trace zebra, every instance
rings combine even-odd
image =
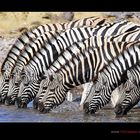
[[[0,96],[3,92],[4,95],[8,93],[9,83],[8,79],[10,79],[12,69],[14,68],[15,64],[18,59],[20,55],[20,54],[29,43],[31,41],[33,42],[38,37],[45,33],[45,32],[63,30],[68,29],[74,27],[90,26],[94,26],[103,24],[107,21],[106,20],[101,18],[95,17],[89,17],[85,18],[76,20],[66,23],[47,24],[41,25],[28,31],[23,33],[16,41],[12,47],[12,48],[7,55],[7,56],[2,65],[1,70],[2,76],[1,74]]]
[[[128,79],[124,85],[124,87],[120,93],[118,98],[118,102],[116,104],[115,108],[115,112],[117,116],[120,115],[126,115],[129,110],[139,102],[140,98],[140,63],[138,64],[134,67],[130,69],[127,71],[127,75]]]
[[[36,35],[36,39],[34,39],[37,44],[32,43],[32,42],[28,44],[28,47],[26,47],[27,52],[27,54],[25,50],[21,51],[23,52],[21,56],[20,54],[19,62],[18,63],[23,61],[22,68],[21,66],[17,66],[21,68],[18,68],[17,67],[12,71],[14,71],[12,75],[16,75],[15,74],[17,70],[18,69],[20,69],[20,71],[25,64],[24,62],[29,61],[31,57],[31,55],[34,55],[36,51],[37,52],[39,48],[43,47],[43,42],[44,44],[46,39],[49,40],[54,34],[58,34],[57,31],[64,31],[64,29],[68,29],[74,27],[82,27],[82,26],[86,27],[90,26],[95,27],[93,26],[99,25],[97,26],[104,24],[106,22],[105,19],[103,19],[96,17],[89,17],[87,18],[81,19],[69,22],[70,23],[57,24],[59,23],[54,24],[42,25],[37,28],[39,33]],[[13,90],[8,90],[10,91],[9,95],[16,91],[17,94],[18,90],[14,85],[16,86],[15,83],[19,83],[19,80],[15,82],[14,79],[15,78],[12,78],[13,81],[9,82],[13,85],[9,86],[12,87]],[[20,74],[21,72],[18,72],[18,75],[13,77],[21,77],[20,76]],[[7,103],[10,102],[10,98],[11,98],[10,96],[6,98],[8,99]],[[52,33],[52,35],[50,34],[48,33]],[[15,98],[15,96],[13,95],[14,97],[12,98]],[[33,50],[30,49],[32,48]],[[38,39],[37,37],[38,35]]]
[[[103,34],[102,34],[103,36],[106,32],[110,32],[107,34],[111,33],[109,34],[114,34],[118,32],[119,35],[120,32],[124,32],[127,31],[125,32],[132,30],[137,29],[138,26],[130,22],[126,21],[119,21],[121,22],[112,23],[111,25],[111,23],[107,25],[106,24],[106,28],[105,30],[104,25],[102,28],[98,27],[93,30],[97,33],[98,30],[100,33],[100,30],[104,30]],[[111,27],[112,31],[109,31],[111,30],[107,28]],[[128,26],[129,24],[129,28]],[[99,36],[99,33],[98,34]]]
[[[126,37],[127,36],[130,40],[128,41],[131,41],[130,37],[131,39],[132,37],[134,41],[135,40],[137,40],[133,38],[133,37],[134,35],[137,39],[137,36],[139,36],[139,32],[138,34],[139,31],[134,31],[136,32],[127,33],[117,36],[116,38],[112,37],[105,39],[105,37],[101,37],[104,39],[99,39],[100,38],[102,38],[98,36],[98,39],[99,40],[105,40],[104,41],[105,43],[103,43],[103,41],[102,42],[102,45],[101,42],[97,42],[95,45],[94,41],[95,43],[97,39],[96,39],[97,37],[93,36],[95,37],[91,37],[91,38],[87,40],[90,40],[91,43],[85,43],[86,44],[89,46],[94,46],[98,47],[97,46],[101,48],[100,51],[103,54],[102,49],[107,50],[109,51],[107,47],[109,43],[111,39],[112,40],[114,39],[117,42],[115,46],[112,41],[112,51],[111,53],[110,51],[108,54],[106,53],[108,56],[107,58],[105,57],[106,55],[102,55],[102,58],[100,58],[102,60],[107,59],[105,60],[110,60],[114,57],[116,57],[116,52],[114,52],[118,50],[118,54],[126,47],[124,46],[128,46],[125,43],[127,43],[128,42],[124,42],[124,43],[123,45],[121,41],[122,39],[122,37]],[[33,107],[36,108],[37,108],[38,104],[38,103],[43,97],[45,93],[45,91],[47,88],[48,87],[45,81],[42,81],[40,87],[40,89],[36,97],[33,102]],[[84,99],[83,98],[85,98],[85,95],[83,95],[86,91],[87,93],[86,89],[85,89],[82,95],[82,97],[83,97],[81,101],[80,105],[83,104],[84,100],[83,102]],[[122,47],[120,47],[121,49],[121,51],[117,45],[121,42]],[[100,62],[99,66],[101,65],[102,68],[102,65],[104,65],[104,61],[102,62],[98,61]],[[109,59],[109,54],[110,53],[110,55],[113,54]],[[96,70],[94,71],[98,71],[98,69],[101,69],[100,67]],[[92,86],[92,84],[90,85],[90,84],[89,82],[89,86],[91,86]],[[113,48],[114,46],[114,50],[113,52]],[[108,44],[104,44],[106,43],[107,42]],[[55,68],[54,71],[56,70]],[[89,45],[87,44],[91,44]],[[105,45],[106,47],[104,47]],[[97,58],[99,59],[99,57]],[[53,65],[55,65],[54,63]],[[42,87],[42,91],[41,89]],[[127,41],[127,38],[126,39]],[[110,44],[111,46],[111,43]],[[80,46],[79,47],[80,49]],[[56,62],[57,64],[57,61]]]
[[[51,80],[51,83],[48,79],[46,79],[48,82],[48,87],[46,91],[45,95],[42,99],[38,104],[38,110],[42,112],[46,112],[50,111],[53,107],[55,107],[60,104],[65,100],[66,93],[72,88],[79,85],[89,82],[93,79],[95,78],[96,80],[96,76],[98,72],[103,67],[108,63],[108,60],[100,59],[98,58],[100,53],[101,53],[99,48],[98,50],[98,47],[90,47],[89,50],[87,50],[84,52],[78,55],[77,58],[73,58],[72,60],[68,62],[56,72],[49,77],[52,77],[52,75],[54,80]],[[121,46],[125,48],[124,44]],[[127,44],[127,46],[132,46],[129,44]],[[52,66],[50,67],[56,67],[56,65]],[[100,65],[100,69],[96,69],[99,67]],[[107,48],[107,45],[103,46],[105,47],[106,46]],[[111,61],[113,58],[110,59]],[[114,44],[114,42],[111,43]],[[132,45],[134,43],[133,41]],[[102,62],[102,64],[99,63]],[[50,71],[50,70],[51,69],[47,70]],[[52,79],[53,78],[49,78],[50,79]],[[117,43],[120,45],[118,42]],[[117,53],[116,56],[118,55]]]
[[[139,62],[140,55],[139,57],[140,51],[140,44],[138,41],[138,43],[127,49],[116,58],[109,63],[110,64],[105,67],[104,67],[102,71],[98,73],[98,75],[95,83],[89,95],[88,95],[83,107],[84,107],[84,112],[93,114],[94,113],[99,109],[110,101],[112,91],[117,87],[123,83],[128,79],[126,74],[129,69]]]
[[[57,35],[61,32],[64,32],[62,31],[59,32],[55,31],[48,31],[50,32],[46,32],[35,39],[33,40],[35,41],[30,41],[21,52],[19,58],[18,56],[18,60],[15,62],[15,66],[13,66],[10,73],[9,82],[9,90],[8,94],[2,94],[1,96],[3,101],[4,99],[5,101],[6,96],[8,96],[7,98],[8,100],[12,97],[9,96],[12,95],[13,92],[14,94],[18,93],[18,88],[16,87],[19,87],[21,81],[22,71],[23,67],[28,64],[30,60],[35,54],[37,52],[44,46],[44,44],[51,41],[51,38],[55,37]]]
[[[13,67],[13,70],[11,72],[11,78],[9,80],[9,91],[6,98],[6,101],[5,101],[8,106],[11,103],[15,104],[14,103],[14,101],[19,90],[19,86],[22,80],[21,76],[22,77],[23,76],[22,71],[25,65],[27,65],[31,59],[40,49],[44,47],[47,42],[50,42],[52,38],[56,38],[54,37],[61,33],[65,31],[64,30],[59,32],[57,31],[53,31],[47,32],[43,34],[35,40],[34,41],[29,43],[21,53],[16,63],[15,62],[15,67]],[[3,94],[3,100],[5,96]]]
[[[138,27],[134,24],[127,21],[119,21],[121,22],[112,23],[105,25],[107,26],[102,26],[101,28],[101,26],[93,28],[92,33],[89,32],[89,30],[88,31],[88,36],[87,38],[89,38],[89,36],[91,36],[96,35],[97,33],[98,37],[100,35],[104,36],[104,35],[108,36],[116,34],[120,34],[122,32],[128,32],[132,30],[133,31],[135,31],[137,28]],[[36,83],[35,82],[35,81],[39,81],[40,78],[37,77],[39,77],[41,72],[39,74],[38,67],[40,67],[39,65],[34,63],[35,64],[31,64],[34,60],[28,64],[27,68],[29,72],[28,74],[27,72],[28,77],[32,77],[30,76],[29,76],[31,72],[31,70],[33,74],[31,75],[35,75],[33,81],[34,79],[34,82],[30,82],[30,84],[26,86],[25,87],[23,92],[21,96],[22,97],[17,99],[19,105],[22,99],[23,101],[23,99],[20,98],[24,98],[25,95],[27,100],[27,96],[33,97],[33,99],[36,94],[37,94],[40,82]],[[71,45],[67,45],[65,44],[61,46],[62,50],[57,50],[61,52],[65,51],[64,50],[63,48],[66,48]],[[49,56],[46,56],[48,61],[51,63],[48,65],[52,65],[51,64],[54,60],[55,59],[49,60],[51,59],[47,57]],[[45,63],[41,55],[39,56],[38,54],[38,58],[40,57],[42,59],[42,63],[44,63]],[[38,61],[36,57],[32,58],[39,62],[40,61],[39,59]],[[52,41],[51,43],[56,45],[57,43]],[[75,39],[76,39],[73,33],[73,40]],[[84,31],[80,30],[81,32],[79,33],[85,32],[85,30]],[[75,42],[78,41],[83,41],[81,40],[75,40]],[[81,35],[77,33],[76,34],[78,38],[78,35]],[[28,65],[35,65],[31,67]],[[70,41],[72,40],[70,37],[70,40],[67,41]],[[87,28],[86,29],[90,29],[90,28],[91,27]],[[129,29],[128,27],[127,25],[129,25]],[[64,37],[66,37],[65,35],[64,33]],[[30,102],[28,101],[26,100],[26,102]],[[89,33],[91,34],[92,35],[89,35]],[[67,39],[69,36],[68,34]],[[59,49],[59,48],[60,47],[56,48]],[[55,54],[51,55],[54,56],[54,55]],[[38,66],[35,66],[36,64]],[[34,68],[34,69],[31,68],[35,67]],[[42,72],[44,71],[42,70],[41,70]],[[26,103],[24,101],[22,102]],[[102,30],[103,32],[100,31]],[[60,35],[58,38],[59,39]],[[45,50],[44,53],[45,55]],[[56,58],[56,53],[55,56]],[[62,43],[64,43],[63,41]],[[59,44],[58,46],[60,46]],[[42,64],[44,65],[46,64]],[[29,70],[29,66],[30,68]],[[37,70],[38,72],[36,72]],[[30,79],[29,81],[31,81]],[[35,91],[34,89],[35,87]],[[87,34],[87,31],[86,32]],[[98,31],[100,32],[97,32]],[[72,46],[72,43],[71,44]],[[52,52],[53,54],[53,51]]]

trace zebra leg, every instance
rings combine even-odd
[[[86,98],[90,91],[92,87],[93,83],[94,82],[89,82],[91,83],[87,83],[83,85],[84,87],[84,89],[82,93],[82,96],[80,104],[80,109],[83,110],[83,105],[86,99]]]
[[[68,101],[72,102],[73,98],[72,100],[73,97],[71,92],[69,91],[68,90],[67,97],[67,101]]]
[[[111,95],[111,103],[113,108],[114,108],[119,100],[121,95],[120,96],[120,92],[121,92],[123,88],[123,84],[122,84],[114,90]]]

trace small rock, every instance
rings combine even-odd
[[[60,14],[60,17],[64,19],[64,20],[71,21],[72,21],[74,17],[74,13],[72,12],[64,12]]]

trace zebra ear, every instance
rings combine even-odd
[[[103,85],[106,85],[107,83],[107,81],[99,71],[98,77],[98,81]]]
[[[62,79],[61,75],[57,74],[53,74],[53,80],[54,78],[56,82],[57,80],[57,83],[60,83]]]
[[[127,76],[130,82],[137,86],[138,86],[138,85],[135,78],[133,76],[129,70],[127,70]]]
[[[10,72],[11,68],[12,67],[8,64],[5,64],[3,68],[3,72],[4,71]]]
[[[134,79],[130,71],[128,69],[127,71],[127,76],[129,80],[133,83],[134,81]]]
[[[47,76],[42,73],[40,75],[40,80],[43,80],[47,78]]]

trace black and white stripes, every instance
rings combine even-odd
[[[126,50],[122,53],[107,66],[105,67],[101,73],[99,73],[98,80],[92,89],[92,94],[94,95],[90,101],[85,101],[84,107],[86,112],[95,113],[96,111],[97,110],[109,102],[109,99],[110,101],[112,91],[122,83],[126,82],[127,78],[126,71],[132,67],[139,62],[140,45],[138,44],[136,44]],[[91,94],[88,96],[92,96]]]
[[[116,113],[125,114],[132,106],[138,102],[139,98],[139,73],[138,69],[140,48],[140,25],[134,23],[126,20],[122,20],[117,22],[108,22],[104,19],[96,17],[91,17],[64,23],[49,24],[41,25],[22,34],[14,44],[3,63],[1,70],[2,74],[1,78],[0,93],[0,101],[8,105],[11,104],[16,104],[20,108],[26,108],[28,103],[34,99],[35,99],[34,106],[36,109],[38,105],[38,110],[46,112],[61,104],[65,99],[67,92],[74,87],[83,84],[90,82],[92,83],[92,89],[89,94],[84,105],[85,111],[93,113],[109,102],[111,93],[116,87],[125,82],[126,88],[121,91],[120,96],[121,99],[115,109]],[[127,92],[131,90],[131,92]]]

